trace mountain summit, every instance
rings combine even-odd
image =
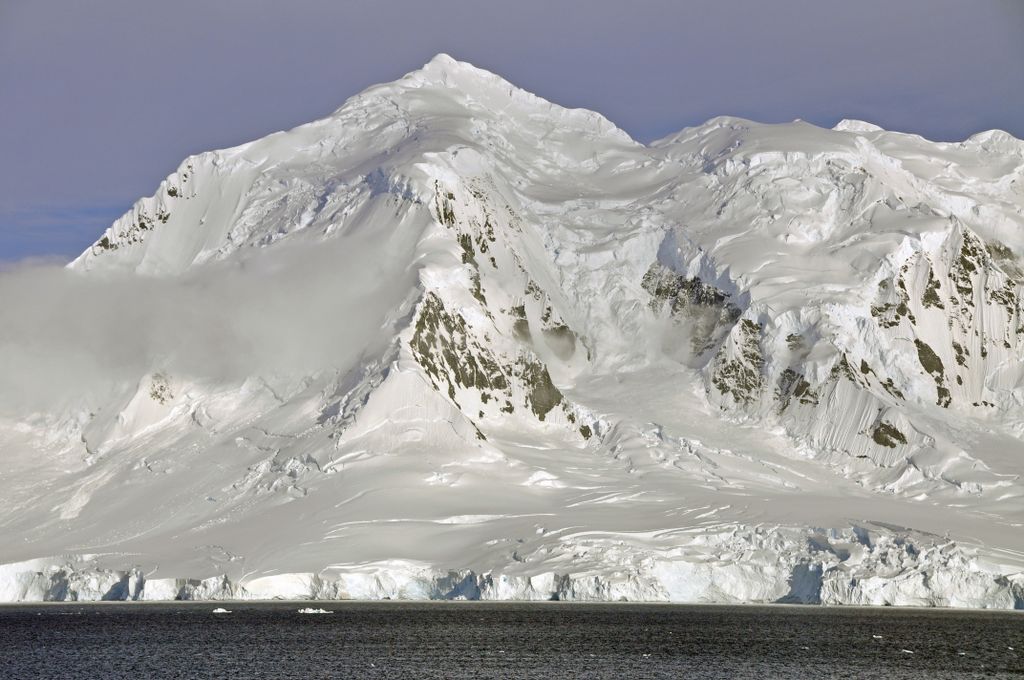
[[[595,112],[561,108],[468,64],[440,54],[420,70],[355,96],[326,118],[240,146],[192,156],[69,266],[76,281],[95,286],[109,319],[141,319],[149,344],[128,369],[113,348],[106,360],[124,370],[59,406],[0,419],[6,497],[0,599],[351,598],[584,599],[1024,607],[1024,260],[1024,143],[997,131],[946,145],[848,120],[828,131],[803,122],[772,126],[724,116],[644,146]]]

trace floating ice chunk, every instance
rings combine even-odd
[[[901,651],[906,654],[914,654],[914,651],[906,649],[902,649]]]
[[[329,614],[334,612],[327,610],[320,608],[302,608],[296,611],[301,614]]]
[[[879,635],[872,635],[872,638],[875,639],[882,639],[883,636]]]
[[[228,614],[232,613],[231,610],[228,610],[224,608],[219,607],[212,610],[212,613],[217,614]]]

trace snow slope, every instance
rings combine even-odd
[[[327,118],[231,149],[192,156],[69,266],[86,281],[192,286],[235,301],[222,322],[253,313],[278,334],[258,336],[272,358],[236,374],[205,371],[169,351],[130,379],[57,408],[1,415],[0,600],[227,598],[440,598],[791,602],[1024,608],[1024,260],[1024,143],[998,131],[945,145],[849,120],[828,131],[800,122],[775,126],[722,117],[645,146],[595,112],[562,109],[481,70],[441,54],[420,70],[355,96]],[[285,306],[217,292],[239,285],[241,270],[284,291]],[[284,321],[288,306],[308,311],[301,333]],[[297,353],[298,335],[331,339]]]

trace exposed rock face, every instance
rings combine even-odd
[[[134,377],[51,412],[0,414],[5,494],[0,600],[295,598],[619,599],[1021,607],[1024,544],[1024,317],[1024,143],[996,132],[945,145],[848,122],[834,130],[718,118],[645,147],[595,113],[559,108],[478,69],[442,56],[395,83],[372,87],[324,119],[232,149],[194,155],[70,266],[94,280],[200,282],[210,290],[229,285],[230,272],[265,266],[268,275],[307,281],[316,318],[351,331],[321,365],[253,370],[233,379],[215,379],[171,354]]]

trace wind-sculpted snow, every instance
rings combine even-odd
[[[801,122],[770,126],[724,117],[644,146],[594,112],[565,110],[443,54],[399,81],[369,88],[324,119],[231,149],[192,156],[149,197],[141,200],[64,271],[21,269],[1,278],[5,385],[0,392],[1,600],[98,599],[385,598],[627,600],[1024,607],[1024,261],[1024,144],[1001,132],[983,133],[959,144],[939,144],[849,120],[828,131]]]

